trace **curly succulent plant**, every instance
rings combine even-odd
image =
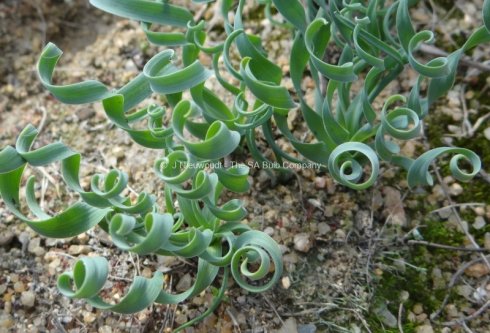
[[[453,177],[466,182],[479,172],[481,164],[477,154],[464,148],[442,147],[429,150],[415,159],[401,155],[399,142],[419,137],[423,120],[436,100],[447,93],[454,83],[459,61],[465,53],[481,43],[490,41],[490,0],[485,0],[483,12],[484,25],[472,33],[461,47],[448,55],[422,63],[415,55],[420,45],[435,39],[432,30],[415,31],[410,18],[410,6],[416,1],[354,0],[258,0],[271,22],[293,39],[288,72],[293,88],[282,86],[283,71],[267,54],[260,37],[246,32],[243,14],[245,0],[221,0],[220,11],[226,39],[207,45],[206,21],[195,22],[191,11],[164,0],[90,0],[91,4],[104,11],[139,22],[149,41],[165,48],[147,62],[141,73],[121,88],[113,90],[95,79],[67,85],[54,85],[52,76],[63,51],[51,43],[44,48],[37,66],[42,85],[58,100],[67,104],[101,102],[108,118],[139,145],[162,151],[163,157],[155,162],[154,169],[164,185],[165,204],[162,208],[151,194],[141,193],[135,202],[122,195],[129,179],[124,172],[112,170],[105,175],[93,175],[89,191],[81,187],[79,174],[81,156],[60,142],[31,150],[38,131],[30,125],[22,131],[14,147],[6,147],[0,153],[0,194],[13,214],[43,236],[58,238],[72,237],[97,226],[108,232],[118,249],[144,255],[151,254],[199,259],[194,285],[181,295],[165,292],[163,274],[157,271],[152,278],[136,277],[123,299],[116,304],[108,303],[98,296],[108,277],[108,261],[101,257],[88,257],[77,260],[72,271],[60,275],[57,285],[65,296],[86,300],[95,307],[121,313],[134,313],[154,303],[166,304],[182,302],[209,287],[223,267],[222,286],[210,310],[183,326],[188,326],[211,312],[223,297],[229,273],[242,288],[254,292],[262,292],[273,286],[282,274],[281,251],[272,238],[241,223],[247,212],[236,198],[220,205],[220,195],[224,189],[240,193],[248,191],[248,167],[241,165],[225,167],[220,162],[243,144],[257,162],[312,162],[322,166],[340,183],[354,189],[366,189],[378,179],[380,159],[406,170],[409,187],[432,184],[429,166],[440,154],[454,154],[449,164]],[[26,184],[25,201],[35,220],[21,213],[19,193],[25,166],[43,166],[60,160],[63,178],[69,188],[79,194],[81,200],[55,216],[47,215],[36,202],[34,177],[29,178]],[[407,96],[397,94],[387,97],[380,111],[372,103],[408,66],[420,75]],[[313,139],[308,142],[297,139],[288,126],[288,112],[299,109]],[[212,74],[233,99],[231,106],[204,84]],[[260,130],[275,156],[273,161],[263,155],[256,142],[256,130]],[[275,141],[275,129],[292,144],[296,154],[285,152]],[[165,103],[134,110],[153,93],[163,96]],[[314,81],[313,104],[306,96],[301,84],[306,75]],[[332,44],[340,51],[338,63],[325,61],[325,53]],[[152,29],[156,24],[175,27],[174,32],[159,32]],[[203,53],[212,59],[212,68],[207,68],[199,60]],[[466,171],[460,165],[461,160],[469,162],[472,170]],[[177,66],[173,47],[182,49]],[[285,20],[281,23],[271,14],[278,11]],[[238,49],[239,62],[232,56],[231,47]],[[206,7],[212,0],[193,0]],[[136,122],[146,122],[147,129],[135,126]],[[358,89],[352,84],[360,79],[363,85]],[[369,166],[369,175],[364,175],[366,161]],[[170,114],[170,122],[163,121]]]

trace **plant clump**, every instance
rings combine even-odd
[[[139,145],[163,152],[153,169],[163,183],[165,205],[159,205],[152,194],[140,193],[134,201],[123,194],[128,184],[128,175],[116,169],[92,177],[89,190],[83,187],[79,179],[81,156],[59,141],[33,150],[38,131],[30,125],[21,132],[14,147],[5,147],[0,153],[0,195],[13,214],[43,236],[57,238],[72,237],[97,226],[106,231],[119,249],[142,255],[154,254],[198,259],[195,283],[186,291],[177,295],[165,292],[162,272],[155,272],[152,278],[136,277],[125,296],[116,304],[106,302],[100,295],[109,274],[107,259],[100,257],[86,257],[78,260],[72,270],[59,276],[58,287],[69,298],[84,299],[94,307],[121,313],[135,313],[155,303],[174,304],[200,293],[215,281],[221,268],[223,272],[221,287],[208,311],[181,327],[189,326],[213,311],[223,297],[230,273],[240,287],[252,292],[262,292],[272,287],[282,275],[281,250],[271,237],[242,223],[246,213],[241,201],[235,198],[224,203],[221,194],[226,190],[242,194],[248,190],[248,167],[241,164],[227,165],[229,155],[244,145],[256,161],[287,173],[286,162],[315,164],[328,171],[337,182],[356,190],[366,189],[377,182],[381,160],[406,170],[409,187],[433,185],[429,167],[440,155],[451,154],[449,170],[458,181],[469,181],[480,171],[481,163],[477,154],[465,148],[440,147],[424,152],[414,160],[400,154],[400,142],[420,137],[424,119],[432,104],[451,89],[455,80],[459,61],[465,53],[482,43],[490,41],[490,0],[485,0],[483,12],[484,24],[470,35],[461,47],[445,57],[438,57],[423,63],[417,55],[421,44],[433,42],[435,36],[431,30],[415,31],[410,16],[411,0],[392,1],[260,0],[271,23],[292,31],[293,39],[289,62],[290,90],[283,83],[283,70],[267,54],[259,37],[248,33],[244,24],[244,1],[221,0],[220,12],[226,37],[222,42],[207,42],[206,21],[195,21],[190,10],[166,1],[134,0],[89,0],[92,5],[109,13],[140,22],[149,42],[165,48],[144,65],[143,71],[121,88],[113,89],[99,81],[91,80],[65,85],[55,83],[53,75],[63,52],[52,42],[45,46],[36,68],[43,86],[60,102],[68,104],[101,103],[109,120]],[[59,161],[65,185],[80,196],[81,200],[54,216],[47,214],[36,201],[34,176],[26,181],[24,198],[31,214],[25,215],[20,204],[20,189],[25,166],[39,167]],[[378,111],[373,103],[390,83],[398,78],[407,66],[419,75],[409,93],[388,96]],[[287,125],[290,110],[299,110],[310,133],[309,141],[299,140]],[[232,98],[232,105],[205,85],[212,75]],[[271,159],[263,154],[255,139],[259,129],[275,155]],[[285,151],[276,143],[274,130],[281,133],[295,150],[294,154]],[[313,100],[307,99],[302,84],[306,75],[314,82]],[[335,64],[326,60],[329,47],[334,46],[341,52]],[[140,104],[154,94],[161,96],[162,102],[141,108]],[[174,32],[159,32],[153,29],[156,24],[175,27]],[[211,59],[212,68],[207,68],[200,59],[207,56]],[[285,19],[279,22],[270,14],[276,10]],[[239,63],[232,55],[234,47],[239,52]],[[193,0],[205,7],[211,0]]]

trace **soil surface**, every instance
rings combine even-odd
[[[456,145],[472,149],[482,157],[484,172],[469,184],[458,183],[448,173],[447,158],[437,162],[440,178],[432,188],[409,189],[405,180],[406,173],[384,164],[379,181],[370,190],[355,192],[335,183],[329,175],[309,169],[301,170],[285,180],[273,177],[262,169],[251,169],[251,192],[237,197],[245,201],[249,214],[246,220],[250,225],[271,235],[282,247],[285,269],[282,279],[274,289],[262,294],[247,293],[231,281],[226,299],[214,313],[187,332],[418,332],[490,332],[490,271],[480,256],[490,254],[490,123],[484,117],[490,110],[488,73],[470,63],[489,64],[490,44],[473,51],[461,66],[457,82],[452,91],[433,108],[424,124],[424,136],[402,146],[405,155],[418,156],[429,147]],[[133,190],[151,192],[161,197],[163,185],[152,173],[151,166],[161,153],[137,146],[123,131],[111,126],[100,105],[67,106],[55,101],[41,86],[35,74],[35,62],[46,41],[53,41],[65,52],[57,68],[56,81],[66,83],[95,78],[113,87],[119,87],[139,72],[145,63],[159,48],[149,45],[137,23],[116,18],[98,11],[81,0],[18,1],[8,0],[0,3],[0,147],[14,143],[16,136],[29,122],[40,129],[39,147],[59,139],[83,155],[82,172],[85,176],[115,167],[128,172]],[[73,301],[60,295],[56,287],[56,277],[70,267],[79,256],[100,255],[110,259],[112,269],[109,287],[122,291],[135,274],[150,276],[156,269],[165,272],[170,291],[180,291],[191,284],[195,273],[195,262],[176,258],[138,257],[118,250],[99,227],[71,239],[57,240],[40,237],[10,214],[0,199],[0,332],[167,332],[206,310],[212,298],[211,289],[182,304],[168,306],[157,305],[133,315],[120,315],[95,309],[82,301]],[[434,28],[438,36],[436,46],[450,51],[462,43],[470,31],[481,24],[481,0],[448,2],[442,1],[421,1],[412,13],[418,28]],[[287,74],[291,39],[288,31],[270,25],[256,4],[246,9],[252,19],[249,28],[262,36],[265,48]],[[53,213],[78,199],[62,186],[59,164],[27,171],[37,177],[39,199],[46,212]],[[408,92],[416,75],[407,71],[399,81],[389,86],[384,95]],[[305,128],[300,113],[292,111],[290,122],[297,135],[304,135]],[[223,33],[219,28],[211,30],[211,38],[219,41]],[[232,157],[239,161],[252,161],[244,151]],[[213,4],[202,14],[212,18]],[[466,250],[473,247],[472,240],[480,247],[480,252]],[[278,144],[288,149],[285,139],[278,138]],[[305,78],[305,88],[311,91],[311,80]],[[211,79],[212,89],[220,89]]]

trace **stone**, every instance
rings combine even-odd
[[[399,297],[399,301],[403,303],[404,303],[408,300],[409,300],[410,295],[408,291],[404,290],[403,290],[401,291],[400,292]]]
[[[416,316],[413,312],[409,310],[407,314],[407,320],[412,323],[414,323],[416,320]]]
[[[456,288],[457,295],[458,294],[466,298],[469,298],[473,291],[473,289],[471,286],[467,285],[461,285]]]
[[[26,291],[21,294],[20,300],[23,306],[30,308],[34,306],[35,302],[35,293],[31,291]]]
[[[5,231],[0,232],[0,246],[4,246],[10,244],[10,243],[13,239],[14,235],[12,231],[7,230]]]
[[[105,325],[103,326],[102,326],[98,329],[98,333],[112,333],[112,329],[111,326]]]
[[[60,258],[55,258],[53,261],[48,264],[48,270],[51,275],[57,274],[55,273],[59,270],[61,263],[61,262]]]
[[[361,231],[365,230],[373,228],[372,227],[372,221],[370,212],[366,210],[358,210],[355,215],[355,225],[357,229]]]
[[[448,304],[445,309],[446,312],[449,317],[454,318],[459,317],[459,315],[456,306],[453,304]]]
[[[152,270],[148,267],[146,267],[142,270],[141,274],[142,276],[147,278],[151,278],[153,274]]]
[[[236,319],[239,325],[239,326],[243,326],[247,324],[247,316],[243,313],[237,313],[235,316]]]
[[[76,115],[77,115],[78,119],[81,121],[87,120],[95,116],[95,112],[93,109],[89,108],[82,108],[82,109],[78,111]]]
[[[17,281],[16,283],[15,281],[13,288],[14,286],[14,291],[18,293],[21,293],[25,291],[25,286],[23,282],[21,281]]]
[[[297,251],[305,253],[309,251],[310,250],[312,246],[312,242],[310,238],[310,235],[306,233],[301,233],[294,235],[294,247]]]
[[[416,322],[420,323],[424,323],[427,320],[428,316],[426,313],[422,313],[416,316]]]
[[[451,216],[452,212],[451,208],[445,208],[438,211],[439,216],[443,219],[447,219]]]
[[[325,206],[324,211],[325,218],[326,217],[332,217],[334,214],[334,207],[330,205],[329,206]]]
[[[479,286],[473,293],[472,295],[473,299],[474,299],[481,303],[484,303],[487,297],[487,291],[481,286]]]
[[[274,232],[274,228],[273,228],[269,226],[268,228],[267,226],[264,230],[264,233],[270,236],[273,236]]]
[[[192,283],[190,274],[185,274],[179,281],[176,286],[176,290],[182,292],[188,290],[191,286]]]
[[[474,221],[473,226],[475,229],[479,230],[485,227],[486,223],[485,219],[481,216],[477,216]]]
[[[446,282],[442,274],[442,270],[436,267],[434,268],[433,268],[431,276],[432,277],[433,287],[435,289],[441,289],[445,288],[446,284]]]
[[[187,322],[188,320],[188,319],[187,315],[181,313],[179,314],[175,317],[175,322],[179,325],[181,325]]]
[[[339,241],[345,241],[346,239],[346,234],[344,230],[340,229],[336,229],[335,232],[335,239]]]
[[[22,252],[24,252],[28,249],[27,248],[29,245],[30,238],[31,238],[27,232],[23,231],[17,237],[17,238],[22,245]]]
[[[4,328],[6,333],[7,331],[8,333],[8,329],[12,327],[14,324],[14,322],[11,316],[7,314],[1,314],[0,317],[0,328],[3,330],[0,330],[0,331],[4,332]]]
[[[321,210],[322,208],[322,204],[319,200],[311,198],[307,200],[310,205]]]
[[[278,330],[272,332],[279,333],[298,333],[298,329],[297,324],[295,319],[291,317],[284,321],[283,326]]]
[[[298,263],[299,259],[297,254],[293,252],[288,254],[283,255],[283,261],[285,264],[289,263],[294,264]]]
[[[71,255],[77,255],[81,253],[81,246],[79,245],[70,245],[70,247],[68,249],[68,253]]]
[[[481,216],[485,215],[485,208],[483,207],[475,207],[474,210],[475,214],[479,216]]]
[[[394,225],[406,226],[407,220],[404,209],[404,206],[402,201],[400,192],[394,188],[387,185],[383,190],[384,198],[385,214],[390,217],[389,222]]]
[[[488,233],[485,233],[484,238],[484,245],[485,249],[489,249],[490,251],[490,232],[486,232]]]
[[[423,313],[423,305],[419,303],[418,303],[414,305],[412,310],[414,314],[418,315]]]
[[[29,252],[34,254],[38,256],[42,256],[45,254],[45,250],[40,246],[41,239],[37,237],[30,240],[27,248]]]
[[[316,177],[314,181],[315,187],[315,188],[320,189],[324,189],[326,185],[326,181],[324,177]]]
[[[192,303],[199,306],[204,304],[204,300],[203,297],[197,296],[192,299]]]
[[[397,327],[397,319],[388,309],[386,305],[387,304],[381,304],[374,310],[376,314],[383,324],[391,328],[393,328]]]
[[[490,127],[487,127],[483,132],[484,135],[487,140],[490,140]]]
[[[275,221],[278,214],[276,210],[271,209],[267,211],[266,211],[264,215],[264,219],[267,221]]]
[[[281,279],[281,284],[284,289],[289,289],[291,285],[290,277],[286,276]]]
[[[95,314],[91,312],[85,312],[83,316],[83,321],[88,324],[92,323],[97,319]]]
[[[138,71],[138,70],[133,60],[132,59],[128,59],[125,63],[124,66],[125,70],[132,71]]]
[[[313,324],[307,324],[303,325],[298,325],[298,333],[316,333],[317,331],[317,329],[315,325]]]
[[[449,191],[450,195],[455,196],[457,196],[463,193],[463,187],[458,183],[454,183],[449,187]]]
[[[409,157],[413,157],[415,153],[416,149],[416,146],[414,141],[406,141],[403,145],[401,151],[403,155]]]
[[[482,263],[477,263],[465,269],[465,274],[468,276],[476,278],[480,278],[490,273],[490,270],[487,265],[486,265]]]
[[[417,327],[416,329],[416,333],[434,333],[434,331],[431,325],[429,324],[425,324],[427,325],[422,325]]]
[[[322,236],[327,234],[330,233],[331,229],[331,227],[325,222],[320,222],[318,225],[318,231],[319,235],[323,235]]]
[[[88,233],[83,233],[79,235],[78,234],[77,239],[80,241],[78,242],[84,243],[88,242],[89,238],[90,237],[86,234]],[[103,235],[105,235],[104,233]]]

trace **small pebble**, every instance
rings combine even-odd
[[[421,325],[416,328],[416,333],[434,333],[434,331],[431,325]]]
[[[416,321],[419,323],[424,323],[427,319],[428,317],[426,313],[422,313],[416,316]]]
[[[324,189],[326,185],[326,181],[324,177],[316,177],[314,181],[315,187],[318,189]]]
[[[7,230],[0,233],[0,246],[4,246],[9,244],[13,239],[14,235],[11,231]]]
[[[2,328],[2,333],[4,328],[5,330],[5,332],[7,332],[9,328],[13,326],[14,325],[14,321],[13,321],[11,316],[6,314],[2,314],[1,316],[0,314],[0,328]]]
[[[463,187],[458,183],[453,183],[450,187],[449,189],[449,193],[453,196],[457,196],[463,193]]]
[[[84,243],[88,241],[89,240],[89,236],[85,233],[83,233],[79,235],[78,234],[77,238],[80,242]]]
[[[380,304],[377,308],[373,309],[376,315],[380,320],[383,324],[391,328],[393,328],[397,326],[397,319],[388,309],[386,305],[387,304]]]
[[[88,120],[88,119],[93,117],[94,115],[95,117],[95,111],[92,109],[88,108],[84,108],[80,110],[79,110],[76,115],[80,121]]]
[[[242,326],[247,324],[247,316],[243,313],[238,313],[237,315],[236,313],[236,317],[235,315],[237,321],[240,326]]]
[[[310,238],[310,235],[306,233],[300,233],[295,235],[294,236],[294,247],[297,251],[306,253],[310,250],[312,246],[312,242]]]
[[[106,325],[99,327],[98,333],[112,333],[112,328],[110,326]]]
[[[423,313],[423,308],[422,304],[418,303],[414,305],[412,310],[414,314],[418,315]]]
[[[188,290],[191,286],[192,280],[191,282],[191,277],[189,274],[185,274],[179,281],[176,286],[176,290],[181,292],[184,291]]]
[[[485,249],[486,249],[490,250],[490,232],[486,232],[488,233],[485,233],[484,240],[484,245]]]
[[[483,133],[486,139],[489,140],[490,140],[490,127],[489,127],[485,129]]]
[[[445,208],[438,211],[439,216],[443,219],[447,219],[452,214],[452,210],[449,208]]]
[[[197,296],[192,299],[192,303],[199,306],[204,304],[204,299],[201,297]]]
[[[336,231],[335,229],[335,239],[339,241],[345,241],[346,237],[346,235],[345,231],[341,229],[337,229]]]
[[[85,312],[83,316],[83,321],[88,324],[93,323],[96,319],[96,315],[94,313],[90,312]]]
[[[20,300],[23,306],[30,308],[34,306],[35,302],[35,293],[31,291],[26,291],[21,294]]]
[[[181,325],[187,322],[188,321],[188,317],[187,316],[183,314],[180,314],[176,316],[175,321],[178,325]]]
[[[323,236],[331,232],[331,228],[326,222],[322,222],[318,224],[318,233]]]
[[[400,293],[399,297],[400,301],[401,302],[403,303],[409,300],[410,296],[409,292],[405,290],[402,290]]]
[[[298,333],[316,333],[317,331],[317,327],[313,324],[307,324],[305,325],[298,325]]]
[[[274,234],[274,228],[270,227],[266,227],[264,230],[264,233],[270,236],[273,236]]]
[[[283,287],[285,289],[289,289],[291,285],[290,277],[286,276],[281,279],[282,288]]]
[[[467,298],[472,294],[473,290],[473,289],[471,286],[467,285],[459,285],[456,290],[457,294],[466,298]]]
[[[448,304],[445,309],[446,312],[449,317],[455,318],[459,316],[456,306],[453,304]]]
[[[41,243],[41,239],[39,238],[34,238],[33,240],[32,238],[28,244],[28,250],[29,252],[34,254],[37,256],[42,256],[44,255],[46,251],[45,250],[40,244]]]
[[[152,270],[150,268],[146,267],[142,270],[142,274],[141,275],[147,278],[151,278],[152,276]]]
[[[324,211],[325,218],[326,217],[332,217],[334,214],[334,207],[330,205],[329,206],[325,206]]]
[[[481,216],[485,215],[485,208],[483,207],[475,207],[474,210],[475,214],[479,215],[477,216]]]
[[[15,282],[13,287],[14,287],[15,292],[21,293],[25,291],[25,286],[23,282],[22,281],[19,281]]]
[[[68,249],[68,253],[72,255],[77,255],[81,253],[81,246],[79,245],[70,245],[70,247]]]
[[[480,278],[490,273],[490,271],[488,267],[485,264],[481,263],[476,263],[465,270],[465,274],[468,276],[478,278]]]
[[[478,230],[479,230],[485,227],[486,223],[484,218],[482,216],[478,216],[475,218],[475,222],[473,223],[473,227]]]

